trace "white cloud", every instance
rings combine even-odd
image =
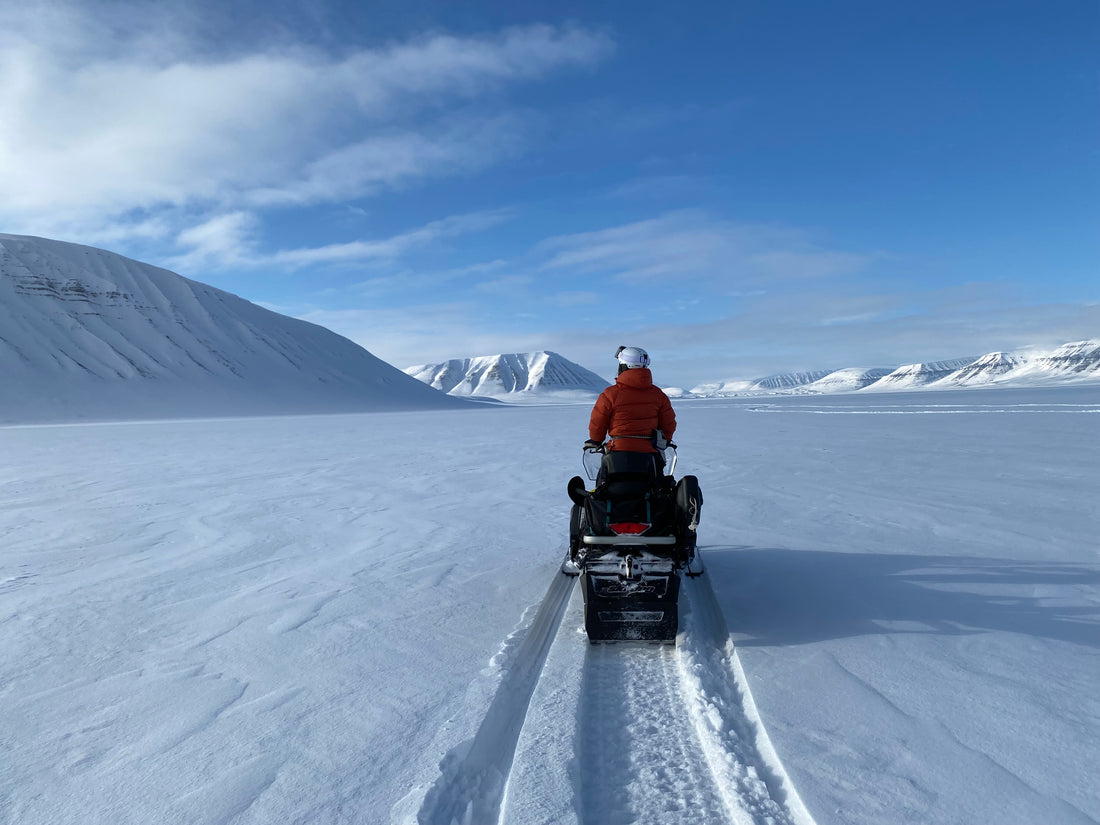
[[[487,229],[509,219],[512,214],[507,210],[492,210],[453,216],[430,222],[418,228],[386,238],[281,250],[270,253],[259,252],[253,240],[260,221],[252,214],[243,211],[223,214],[180,232],[176,242],[188,251],[166,262],[170,267],[185,272],[201,268],[216,269],[231,266],[239,268],[270,268],[284,271],[293,270],[317,264],[344,264],[392,260],[411,250],[427,246],[437,241]],[[470,270],[484,271],[488,264]]]
[[[489,280],[480,281],[473,286],[473,290],[482,295],[518,298],[520,300],[532,300],[534,296],[531,291],[531,287],[536,283],[536,279],[531,275],[521,274],[513,274],[504,276],[496,276]]]
[[[431,176],[446,176],[476,171],[515,154],[524,142],[525,125],[513,114],[485,118],[457,118],[415,131],[409,130],[374,136],[337,148],[306,163],[277,182],[244,192],[241,198],[256,206],[320,203],[356,198]]]
[[[604,299],[601,295],[595,292],[587,291],[564,291],[551,296],[551,300],[555,305],[563,307],[592,306],[600,304]]]
[[[189,227],[178,234],[177,243],[190,251],[168,262],[171,267],[185,272],[207,267],[246,263],[248,251],[253,245],[252,239],[260,223],[255,216],[246,212],[234,212],[216,216],[198,225]]]
[[[0,12],[0,216],[9,228],[126,223],[134,211],[168,211],[222,213],[278,203],[322,203],[357,197],[410,180],[480,168],[512,152],[525,135],[522,118],[498,105],[496,112],[456,117],[459,104],[510,84],[600,60],[612,46],[604,35],[576,27],[531,26],[480,37],[431,36],[379,49],[330,56],[304,46],[217,57],[172,31],[171,23],[157,13],[152,31],[117,28],[61,5],[51,16],[53,28],[39,22],[34,14]]]
[[[378,51],[356,53],[341,64],[341,71],[360,105],[372,109],[382,108],[413,95],[432,95],[445,92],[474,96],[482,92],[485,85],[520,79],[537,78],[563,65],[590,65],[603,57],[611,50],[611,41],[604,35],[581,28],[535,25],[509,29],[496,36],[479,38],[462,38],[445,35],[426,37]]]
[[[805,231],[767,225],[718,220],[700,212],[685,210],[638,222],[596,231],[550,238],[539,247],[546,258],[543,269],[571,271],[580,274],[604,274],[626,282],[655,285],[690,280],[725,286],[767,283],[774,280],[789,280],[855,274],[877,257],[868,253],[851,253],[827,249],[814,242]]]
[[[463,302],[423,304],[411,310],[374,309],[330,310],[316,310],[297,316],[305,320],[319,324],[351,339],[384,360],[400,368],[426,363],[434,363],[457,358],[513,352],[527,352],[546,348],[547,335],[543,331],[531,329],[518,333],[505,332],[482,322],[477,304]]]

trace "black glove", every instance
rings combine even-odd
[[[583,449],[602,452],[604,448],[602,443],[595,440],[590,439],[585,441]]]

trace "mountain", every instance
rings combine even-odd
[[[831,373],[827,370],[812,371],[771,375],[757,380],[754,384],[754,389],[761,391],[776,390],[790,390],[804,387],[825,377]]]
[[[892,371],[886,368],[847,368],[829,372],[823,377],[806,386],[806,392],[824,393],[857,391],[874,383]]]
[[[539,351],[522,354],[503,354],[451,360],[442,363],[412,366],[405,369],[405,373],[436,389],[453,396],[491,398],[513,402],[576,401],[590,400],[604,390],[611,382],[554,352]]]
[[[1033,362],[1038,371],[1043,371],[1055,376],[1100,377],[1100,340],[1087,340],[1063,345],[1048,355],[1036,357]]]
[[[458,403],[423,386],[353,342],[319,326],[277,314],[231,294],[162,269],[95,248],[40,238],[0,234],[0,374],[4,377],[0,400],[0,421],[47,421],[335,412],[448,406]]]
[[[952,372],[938,381],[937,385],[973,386],[990,384],[1002,379],[1008,373],[1027,362],[1019,355],[1003,352],[995,352],[986,355]]]
[[[990,353],[935,382],[934,388],[965,386],[1014,386],[1059,384],[1082,381],[1100,380],[1100,340],[1067,343],[1050,352],[1013,353],[999,352]]]
[[[866,390],[880,390],[891,391],[919,387],[931,384],[947,377],[962,368],[974,363],[974,358],[957,359],[901,366],[864,388]]]
[[[689,395],[696,397],[717,397],[750,394],[754,393],[755,380],[736,380],[732,379],[727,381],[709,382],[697,385],[690,390]]]
[[[815,371],[784,374],[758,379],[701,383],[682,396],[699,398],[765,394],[836,393],[863,391],[893,391],[1010,386],[1045,386],[1078,382],[1100,381],[1100,340],[1087,340],[1065,344],[1050,352],[993,352],[976,359],[968,358],[913,364],[895,368],[848,368],[832,371]]]
[[[717,397],[748,394],[761,394],[797,391],[828,375],[831,371],[825,370],[776,374],[754,380],[734,380],[701,384],[693,388],[690,394],[697,397]]]

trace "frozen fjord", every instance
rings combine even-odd
[[[2,429],[0,560],[0,718],[4,728],[0,813],[17,822],[413,822],[444,756],[475,735],[564,550],[568,506],[563,482],[577,471],[588,409],[565,407]],[[1100,805],[1091,776],[1100,756],[1097,508],[1100,392],[1074,389],[679,403],[681,471],[699,474],[706,498],[701,536],[713,588],[777,757],[816,822],[1096,822]],[[580,675],[579,684],[537,685],[528,712],[553,739],[555,758],[536,763],[531,731],[520,734],[502,821],[535,821],[539,810],[585,821],[617,813],[624,822],[647,791],[603,797],[577,772],[589,746],[569,739],[579,720],[592,717],[598,669],[588,672],[575,598],[545,663],[549,673]],[[679,822],[684,815],[672,807],[636,821]],[[640,748],[639,776],[661,768]]]

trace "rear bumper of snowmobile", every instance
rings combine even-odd
[[[678,627],[678,601],[680,578],[678,565],[670,559],[645,552],[634,539],[635,548],[613,551],[584,561],[581,581],[584,600],[585,630],[592,643],[633,641],[674,643]]]
[[[646,536],[631,534],[602,536],[590,535],[583,535],[582,540],[583,544],[593,546],[605,545],[612,546],[638,545],[645,546],[674,546],[677,542],[676,536]]]

